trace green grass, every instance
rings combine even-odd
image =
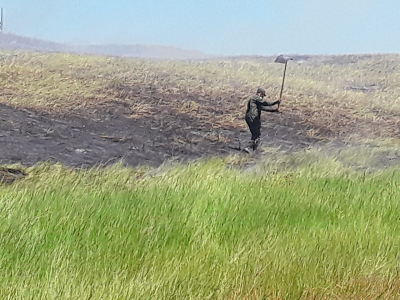
[[[357,173],[332,160],[316,161],[285,170],[266,168],[261,172],[241,171],[227,161],[216,159],[210,161],[151,169],[132,169],[115,166],[110,168],[75,171],[56,165],[42,165],[28,169],[29,177],[10,186],[0,186],[0,299],[332,299],[372,299],[379,296],[383,299],[399,299],[400,207],[400,172],[399,168],[371,173]]]
[[[254,165],[246,159],[231,157],[186,165],[164,166],[159,169],[113,167],[87,170],[71,170],[59,165],[41,165],[26,169],[30,176],[11,185],[0,184],[0,299],[376,299],[400,299],[400,269],[400,184],[398,122],[400,102],[398,55],[358,57],[355,64],[338,64],[320,63],[317,58],[303,64],[290,63],[285,91],[284,109],[312,127],[332,130],[336,136],[351,139],[349,132],[372,138],[352,147],[325,149],[310,149],[303,153],[288,155],[277,150],[268,156],[272,158]],[[0,103],[57,112],[80,111],[119,101],[126,101],[132,110],[132,118],[179,111],[221,128],[240,127],[247,98],[259,86],[266,87],[271,98],[278,96],[283,66],[265,60],[245,59],[189,62],[179,61],[149,61],[57,54],[10,52],[1,54],[0,77],[2,84]],[[225,110],[219,117],[217,106]],[[393,168],[381,170],[388,164]]]

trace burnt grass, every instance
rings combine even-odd
[[[129,166],[149,165],[157,167],[167,160],[189,161],[203,157],[222,156],[239,153],[251,137],[244,118],[247,101],[258,84],[258,78],[268,75],[263,85],[268,89],[269,101],[276,100],[279,90],[274,82],[269,79],[275,76],[273,66],[232,61],[195,63],[190,62],[169,64],[114,58],[101,59],[86,57],[18,53],[4,56],[2,61],[4,85],[0,90],[0,166],[18,164],[30,166],[43,162],[58,162],[71,167],[88,168],[99,165],[110,165],[120,162]],[[351,81],[348,77],[344,82],[346,89],[351,88],[349,92],[325,93],[320,85],[314,86],[315,76],[307,73],[307,69],[293,66],[292,78],[296,76],[303,79],[287,89],[281,109],[282,113],[262,113],[262,151],[251,155],[251,159],[271,155],[277,151],[290,153],[326,145],[330,147],[328,154],[334,155],[348,143],[350,137],[357,135],[361,140],[387,138],[399,139],[400,130],[397,106],[387,106],[388,95],[382,94],[382,89],[390,89],[393,80],[381,81],[376,74],[368,80]],[[317,64],[331,58],[320,58],[311,73],[323,71],[336,78],[344,73],[340,68],[333,75]],[[345,57],[343,64],[351,64],[355,57]],[[366,67],[355,65],[354,70],[366,72]],[[259,58],[254,61],[271,62],[270,58]],[[270,68],[267,73],[259,71],[264,66]],[[400,155],[388,155],[398,161]],[[363,110],[354,104],[364,103]],[[377,105],[378,97],[382,97],[382,104]],[[317,79],[330,83],[325,77]],[[311,58],[308,67],[313,68]],[[372,97],[363,99],[365,94]],[[377,64],[382,65],[378,57]]]
[[[203,157],[220,156],[240,153],[239,149],[248,142],[250,135],[246,127],[236,128],[229,126],[222,128],[199,122],[197,118],[174,111],[164,111],[162,115],[152,114],[132,119],[130,106],[123,102],[114,102],[104,106],[87,109],[72,113],[51,113],[47,111],[19,108],[0,104],[0,143],[1,147],[0,164],[7,165],[16,164],[31,166],[41,162],[58,162],[71,167],[87,168],[99,165],[107,166],[119,162],[133,167],[141,165],[158,166],[167,160],[189,161]],[[286,152],[295,152],[318,144],[325,143],[326,139],[309,137],[307,133],[312,127],[301,122],[296,116],[289,113],[269,113],[263,112],[262,147],[274,147]],[[259,155],[268,155],[261,151]],[[327,138],[330,132],[325,132]]]

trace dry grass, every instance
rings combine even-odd
[[[14,52],[3,54],[0,69],[0,76],[3,86],[0,96],[0,102],[66,113],[80,113],[102,109],[120,104],[125,105],[130,109],[132,119],[151,115],[161,124],[165,115],[184,115],[195,119],[199,125],[208,128],[244,128],[243,116],[247,99],[259,85],[265,87],[271,100],[275,100],[279,94],[282,72],[282,65],[272,63],[273,59],[230,59],[215,61],[155,61],[98,57],[89,57],[61,54],[39,54]],[[282,109],[287,116],[296,116],[298,122],[311,126],[310,136],[316,136],[330,133],[336,136],[342,136],[351,133],[372,137],[395,137],[399,136],[400,120],[399,55],[357,57],[354,63],[341,62],[340,58],[334,58],[329,61],[320,61],[317,57],[303,63],[290,62],[289,65]]]
[[[400,101],[398,55],[360,57],[348,60],[341,58],[318,58],[302,63],[290,62],[281,119],[308,125],[308,137],[331,134],[337,136],[354,134],[372,138],[364,146],[341,149],[331,157],[313,149],[300,153],[275,156],[270,148],[270,160],[243,171],[250,158],[240,156],[176,166],[165,165],[157,169],[129,169],[118,166],[75,171],[56,165],[42,165],[27,169],[28,177],[8,185],[0,184],[0,264],[3,287],[0,296],[6,299],[76,299],[334,299],[399,299],[399,217],[399,170],[395,168],[377,172],[365,172],[364,166],[380,165],[373,158],[383,151],[387,157],[398,158]],[[92,114],[104,110],[126,109],[132,118],[152,117],[154,126],[168,129],[186,117],[204,128],[240,128],[247,99],[258,86],[266,87],[272,101],[277,98],[281,81],[282,65],[271,63],[272,59],[229,59],[217,61],[150,61],[100,57],[86,57],[62,54],[43,54],[10,52],[1,54],[0,75],[2,82],[0,102],[25,107],[65,114]],[[0,181],[15,180],[13,170],[2,168],[0,172]],[[209,141],[224,140],[225,136],[210,132]],[[181,136],[175,136],[174,143],[185,143]]]

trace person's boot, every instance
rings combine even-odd
[[[246,147],[242,150],[245,152],[249,154],[251,154],[252,150],[251,151],[249,147]]]
[[[260,144],[260,138],[258,138],[254,141],[253,146],[253,151],[256,151]]]
[[[249,145],[242,150],[250,154],[253,152],[254,146],[254,142],[252,139],[249,143]]]

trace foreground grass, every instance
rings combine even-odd
[[[263,174],[239,171],[220,159],[204,163],[196,163],[186,166],[166,167],[162,170],[128,169],[116,166],[111,168],[85,171],[72,171],[58,165],[43,165],[29,169],[29,178],[9,186],[0,186],[0,299],[299,299],[371,299],[378,297],[397,300],[400,296],[399,260],[400,230],[400,169],[393,169],[367,175],[347,171],[336,161],[312,164],[289,171],[266,170]]]

